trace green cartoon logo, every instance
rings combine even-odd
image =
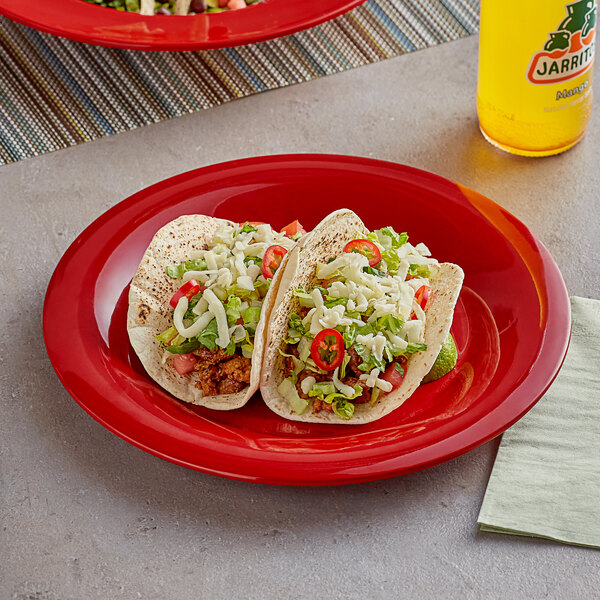
[[[594,57],[596,19],[596,0],[579,0],[566,5],[567,16],[562,20],[555,31],[549,33],[542,50],[533,55],[527,70],[527,79],[534,84],[548,84],[566,81],[582,74],[591,67]]]

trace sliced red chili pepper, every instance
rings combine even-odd
[[[369,266],[374,267],[381,261],[381,253],[377,245],[370,241],[365,239],[358,239],[350,241],[346,244],[343,250],[346,253],[357,252],[365,256],[369,259]]]
[[[345,348],[342,335],[336,329],[324,329],[316,335],[311,345],[311,356],[317,366],[326,371],[334,371],[341,363],[345,353]]]
[[[184,375],[194,370],[194,367],[198,360],[193,354],[189,353],[189,354],[176,355],[173,359],[173,366],[177,373],[181,375]]]
[[[429,299],[431,293],[431,289],[428,285],[424,285],[417,289],[415,295],[415,299],[422,309],[424,310],[427,303]]]
[[[400,362],[394,362],[388,366],[386,370],[380,378],[391,383],[393,389],[397,389],[402,383],[406,375],[407,365],[405,360],[401,360]]]
[[[417,289],[415,294],[415,298],[418,304],[424,309],[428,301],[432,289],[428,286],[424,285]],[[411,320],[415,320],[419,317],[413,312],[411,314]]]
[[[284,227],[279,231],[288,237],[292,237],[298,234],[305,235],[307,232],[299,222],[297,219]]]
[[[196,280],[192,279],[182,285],[179,289],[172,297],[170,301],[170,305],[174,308],[176,308],[179,301],[185,295],[189,300],[201,291],[201,287]]]
[[[262,274],[265,279],[268,279],[273,277],[277,269],[280,265],[285,254],[287,254],[287,250],[281,246],[277,245],[272,245],[266,249],[265,253],[262,260],[261,267]]]

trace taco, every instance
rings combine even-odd
[[[185,215],[167,224],[157,232],[145,253],[130,285],[127,324],[130,341],[148,374],[162,387],[181,400],[219,410],[229,410],[243,406],[258,388],[265,335],[265,318],[270,312],[286,255],[303,232],[297,221],[283,229],[284,233],[275,232],[269,225],[260,223],[237,223],[201,215]]]
[[[370,232],[356,214],[349,210],[339,210],[327,217],[289,253],[269,321],[261,382],[261,393],[269,408],[287,419],[309,422],[359,424],[376,420],[396,409],[415,391],[432,366],[448,334],[464,274],[459,266],[448,263],[439,264],[422,242],[413,247],[405,233],[397,233],[391,226]]]

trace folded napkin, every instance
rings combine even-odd
[[[492,472],[478,519],[481,530],[494,532],[547,538],[567,543],[600,548],[600,301],[575,297],[571,301],[573,317],[572,339],[565,362],[557,378],[545,395],[526,416],[504,434]]]

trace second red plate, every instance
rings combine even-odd
[[[406,473],[445,461],[490,440],[510,426],[534,405],[555,377],[564,359],[570,334],[570,307],[565,283],[547,250],[516,218],[490,200],[462,186],[432,174],[396,164],[362,158],[320,155],[293,155],[247,159],[199,169],[156,184],[123,201],[95,221],[74,242],[59,263],[49,285],[43,312],[44,335],[50,359],[66,389],[89,414],[120,437],[155,455],[193,469],[242,480],[293,485],[322,485],[367,481]],[[407,231],[412,241],[426,243],[436,258],[462,265],[466,275],[452,328],[459,354],[457,369],[440,381],[424,385],[400,408],[381,420],[362,426],[306,424],[284,420],[268,409],[258,394],[241,410],[225,412],[212,411],[177,401],[149,378],[130,347],[126,327],[128,284],[156,230],[182,214],[201,213],[238,221],[261,220],[278,227],[298,218],[308,230],[331,211],[345,206],[357,212],[371,229],[390,224],[400,231]]]

